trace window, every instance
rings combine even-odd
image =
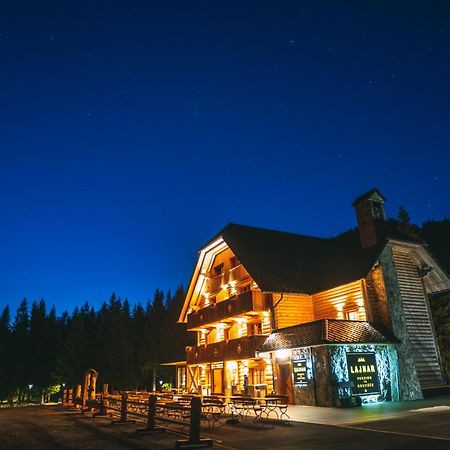
[[[260,322],[256,322],[258,323],[248,323],[247,326],[247,335],[257,335],[262,334],[262,323]]]
[[[240,289],[240,293],[244,293],[245,292],[250,291],[251,287],[250,284],[249,284],[242,286]]]
[[[358,320],[358,314],[357,310],[350,310],[345,313],[345,319],[350,320]]]
[[[223,263],[218,265],[216,265],[218,266],[214,267],[214,271],[216,277],[217,276],[221,275],[224,271],[224,265]]]
[[[240,263],[238,259],[236,259],[238,258],[234,256],[230,258],[230,267],[233,268],[239,265]]]

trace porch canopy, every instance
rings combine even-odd
[[[259,349],[260,353],[270,352],[281,349],[289,349],[328,344],[358,344],[362,343],[379,344],[384,344],[397,343],[398,339],[387,329],[381,325],[372,324],[366,321],[356,321],[333,319],[323,319],[316,321],[297,325],[281,329],[271,334],[265,341]]]

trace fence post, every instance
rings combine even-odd
[[[157,396],[153,394],[149,394],[148,407],[147,428],[137,429],[135,432],[141,434],[146,433],[165,432],[165,428],[156,426],[156,412]]]
[[[190,447],[194,445],[197,447],[210,447],[213,445],[213,441],[210,439],[201,439],[200,435],[201,421],[201,397],[193,397],[191,400],[190,419],[189,440],[180,440],[176,441],[176,448]]]
[[[127,397],[128,397],[126,392],[122,392],[121,399],[121,405],[120,418],[119,420],[111,421],[111,424],[118,424],[133,423],[136,421],[132,420],[128,420],[127,417]]]
[[[107,416],[107,401],[104,394],[101,394],[99,405],[99,410],[93,414],[93,417],[102,416]]]
[[[73,401],[75,405],[76,409],[80,409],[82,400],[81,393],[81,385],[76,385],[76,389],[75,389]]]
[[[123,391],[121,398],[121,406],[120,421],[124,423],[127,421],[127,394],[124,392]]]

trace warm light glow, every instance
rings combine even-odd
[[[337,315],[337,319],[344,319],[343,312],[343,305],[344,304],[340,303],[336,305]]]
[[[275,357],[278,359],[287,359],[290,357],[291,351],[287,349],[281,349],[275,351]]]
[[[237,371],[238,365],[236,361],[227,361],[226,364],[227,368],[230,370],[236,369]]]

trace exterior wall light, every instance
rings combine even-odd
[[[276,359],[285,360],[289,358],[291,354],[291,351],[287,349],[280,349],[275,351],[275,355]]]

